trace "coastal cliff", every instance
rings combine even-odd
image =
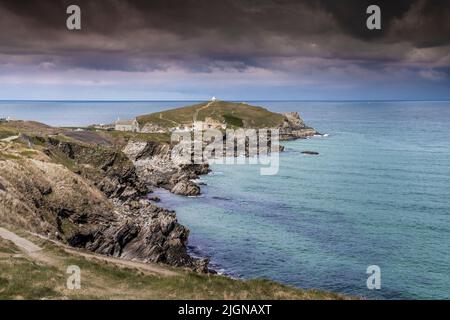
[[[189,230],[178,223],[174,212],[161,208],[144,199],[151,188],[139,179],[133,164],[121,151],[112,146],[104,147],[69,140],[67,136],[60,134],[58,137],[35,136],[24,141],[0,142],[0,216],[3,223],[36,233],[67,244],[71,246],[114,257],[145,262],[154,262],[189,268],[203,272],[207,272],[207,261],[193,258],[186,252]],[[33,141],[39,142],[29,148]]]
[[[136,133],[101,131],[79,131],[51,127],[34,122],[12,121],[1,125],[0,130],[4,138],[0,143],[0,216],[3,222],[47,237],[75,247],[114,257],[145,262],[155,262],[184,267],[203,272],[208,272],[208,260],[192,258],[187,251],[189,230],[178,223],[175,213],[158,206],[147,196],[156,188],[164,188],[176,194],[188,196],[200,195],[201,189],[193,180],[210,171],[208,164],[179,164],[172,156],[173,145],[167,137],[150,133]],[[227,113],[224,118],[245,126],[265,127],[269,125],[278,129],[282,140],[304,138],[317,134],[315,130],[306,126],[298,113],[275,114],[259,107],[239,106],[239,112],[234,112],[232,116]],[[249,118],[248,112],[257,114],[253,120]]]
[[[283,113],[283,121],[278,127],[280,130],[280,140],[286,140],[302,139],[321,134],[314,129],[315,128],[308,127],[300,116],[298,112],[289,112],[287,113]]]
[[[164,188],[176,194],[191,196],[200,195],[200,188],[191,181],[197,179],[199,175],[206,174],[210,171],[208,164],[202,164],[180,165],[176,163],[172,157],[172,146],[169,144],[156,143],[152,141],[146,141],[130,140],[122,151],[129,159],[133,161],[137,173],[141,180],[150,186],[157,188],[159,187]]]
[[[241,103],[217,100],[169,110],[140,116],[136,117],[142,133],[171,132],[178,130],[196,130],[216,129],[220,130],[233,129],[266,129],[271,128],[280,130],[280,140],[287,140],[305,138],[319,134],[316,130],[306,125],[297,112],[278,113],[270,111],[263,107],[250,105],[246,103]]]

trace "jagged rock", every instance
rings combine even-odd
[[[311,151],[303,151],[300,153],[307,155],[319,155],[319,152]]]
[[[118,153],[113,155],[116,151],[100,150],[96,147],[90,147],[69,143],[60,143],[53,141],[47,148],[46,154],[52,157],[56,148],[72,160],[81,172],[80,176],[64,166],[47,161],[28,159],[19,161],[9,160],[0,162],[1,189],[8,189],[8,193],[0,192],[0,219],[5,222],[30,231],[46,235],[75,247],[83,248],[97,253],[145,262],[158,262],[196,269],[196,260],[187,253],[188,229],[178,223],[174,212],[166,210],[138,197],[145,189],[137,176],[132,163]]]
[[[283,127],[288,127],[293,130],[299,130],[307,128],[304,122],[302,118],[301,120],[299,113],[297,112],[288,112],[283,114],[285,118],[284,120]]]
[[[51,194],[53,191],[51,186],[46,186],[41,192],[43,196]]]
[[[210,259],[199,259],[195,261],[194,268],[195,271],[201,273],[206,273],[210,272],[210,273],[214,273],[216,272],[211,272],[212,270],[209,270],[208,267],[210,261],[208,260]]]
[[[301,118],[298,112],[289,112],[283,114],[284,118],[283,123],[279,126],[280,132],[280,140],[289,140],[302,138],[306,138],[318,134],[318,132],[314,129],[306,126],[304,122]]]
[[[200,188],[192,180],[210,171],[208,164],[181,164],[172,157],[172,148],[170,144],[154,142],[129,141],[123,150],[119,150],[112,144],[103,144],[89,141],[79,142],[65,139],[56,133],[50,136],[34,137],[22,137],[20,142],[32,147],[32,141],[38,138],[43,151],[35,150],[40,155],[39,159],[28,159],[0,161],[0,220],[5,223],[14,225],[33,232],[47,235],[73,246],[87,249],[97,253],[146,262],[159,262],[186,267],[202,272],[208,271],[208,259],[195,259],[188,254],[187,249],[189,230],[178,223],[175,213],[157,206],[142,199],[154,186],[163,187],[176,194],[195,196],[200,194]],[[306,126],[297,113],[284,114],[284,122],[279,126],[281,139],[302,138],[316,134],[315,130]]]
[[[17,140],[26,145],[28,149],[33,149],[34,145],[32,142],[30,137],[22,133],[20,133],[18,138]]]
[[[154,124],[150,123],[148,123],[144,125],[140,131],[140,132],[145,133],[163,133],[167,132],[167,128]]]
[[[197,185],[189,180],[197,179],[199,175],[210,172],[209,164],[186,164],[178,165],[173,161],[171,151],[171,146],[163,143],[135,141],[131,140],[122,151],[132,160],[136,168],[137,177],[149,185],[156,187],[162,187],[174,193],[182,195],[200,195],[200,189]],[[177,186],[178,183],[183,180],[185,181]]]
[[[171,190],[172,193],[180,195],[191,196],[195,196],[200,195],[200,188],[194,183],[188,180],[182,180],[175,184],[175,185]]]
[[[156,196],[152,196],[152,197],[147,198],[151,201],[156,202],[157,202],[157,203],[161,201],[160,197]]]

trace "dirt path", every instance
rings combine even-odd
[[[123,267],[127,267],[137,269],[144,272],[150,273],[154,275],[166,276],[175,276],[179,274],[175,272],[156,265],[148,264],[140,262],[133,261],[120,259],[101,255],[78,251],[79,250],[65,248],[64,250],[69,253],[81,256],[90,260],[94,260],[93,259],[115,264]]]
[[[159,118],[164,120],[169,121],[173,123],[178,126],[179,125],[181,124],[177,122],[169,119],[164,118],[162,113],[160,113],[159,116]]]
[[[214,101],[210,101],[210,102],[198,109],[196,111],[194,115],[194,119],[193,120],[194,122],[197,121],[198,116],[199,112],[206,109],[210,107],[210,105],[214,103]]]
[[[46,256],[42,251],[43,249],[26,239],[25,239],[10,231],[0,227],[0,237],[4,239],[8,240],[12,242],[22,251],[28,256],[35,260],[45,264],[49,264],[53,265],[55,264],[55,260],[51,258]]]
[[[66,253],[83,257],[89,260],[98,260],[114,264],[119,266],[137,269],[144,272],[160,276],[175,276],[179,273],[157,265],[133,261],[110,257],[78,250],[65,245],[37,234],[31,233],[32,235],[44,240],[51,242],[59,247],[63,248]],[[42,248],[30,241],[6,229],[0,227],[0,237],[12,242],[22,251],[28,256],[37,261],[46,264],[56,266],[58,263],[57,259],[44,252]]]
[[[18,134],[17,136],[11,136],[3,139],[0,141],[7,142],[11,142],[19,138]]]
[[[85,258],[91,260],[98,260],[106,262],[115,264],[119,266],[132,268],[155,275],[166,276],[175,276],[179,273],[170,270],[159,265],[134,261],[121,259],[93,253],[87,252],[80,249],[76,249],[63,244],[54,240],[49,239],[39,234],[31,233],[32,235],[51,242],[57,246],[63,248],[65,252],[73,255],[77,255]]]

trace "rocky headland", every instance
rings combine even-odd
[[[172,145],[167,135],[156,133],[134,133],[99,130],[74,131],[70,129],[54,128],[34,122],[11,121],[0,125],[0,214],[3,223],[36,233],[75,247],[110,256],[137,261],[162,263],[179,267],[185,267],[201,272],[208,272],[208,260],[191,258],[187,250],[189,230],[178,223],[175,212],[167,210],[150,201],[148,195],[156,188],[164,188],[175,194],[193,196],[201,194],[200,186],[194,182],[199,176],[210,171],[208,164],[178,164],[172,157]],[[280,129],[280,139],[285,140],[304,138],[318,133],[307,126],[296,112],[282,115],[272,113],[274,127]],[[234,114],[234,122],[239,114]]]

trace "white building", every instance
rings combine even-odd
[[[139,132],[139,124],[137,120],[136,119],[130,120],[122,120],[118,119],[115,123],[115,130],[118,131],[122,131]]]

